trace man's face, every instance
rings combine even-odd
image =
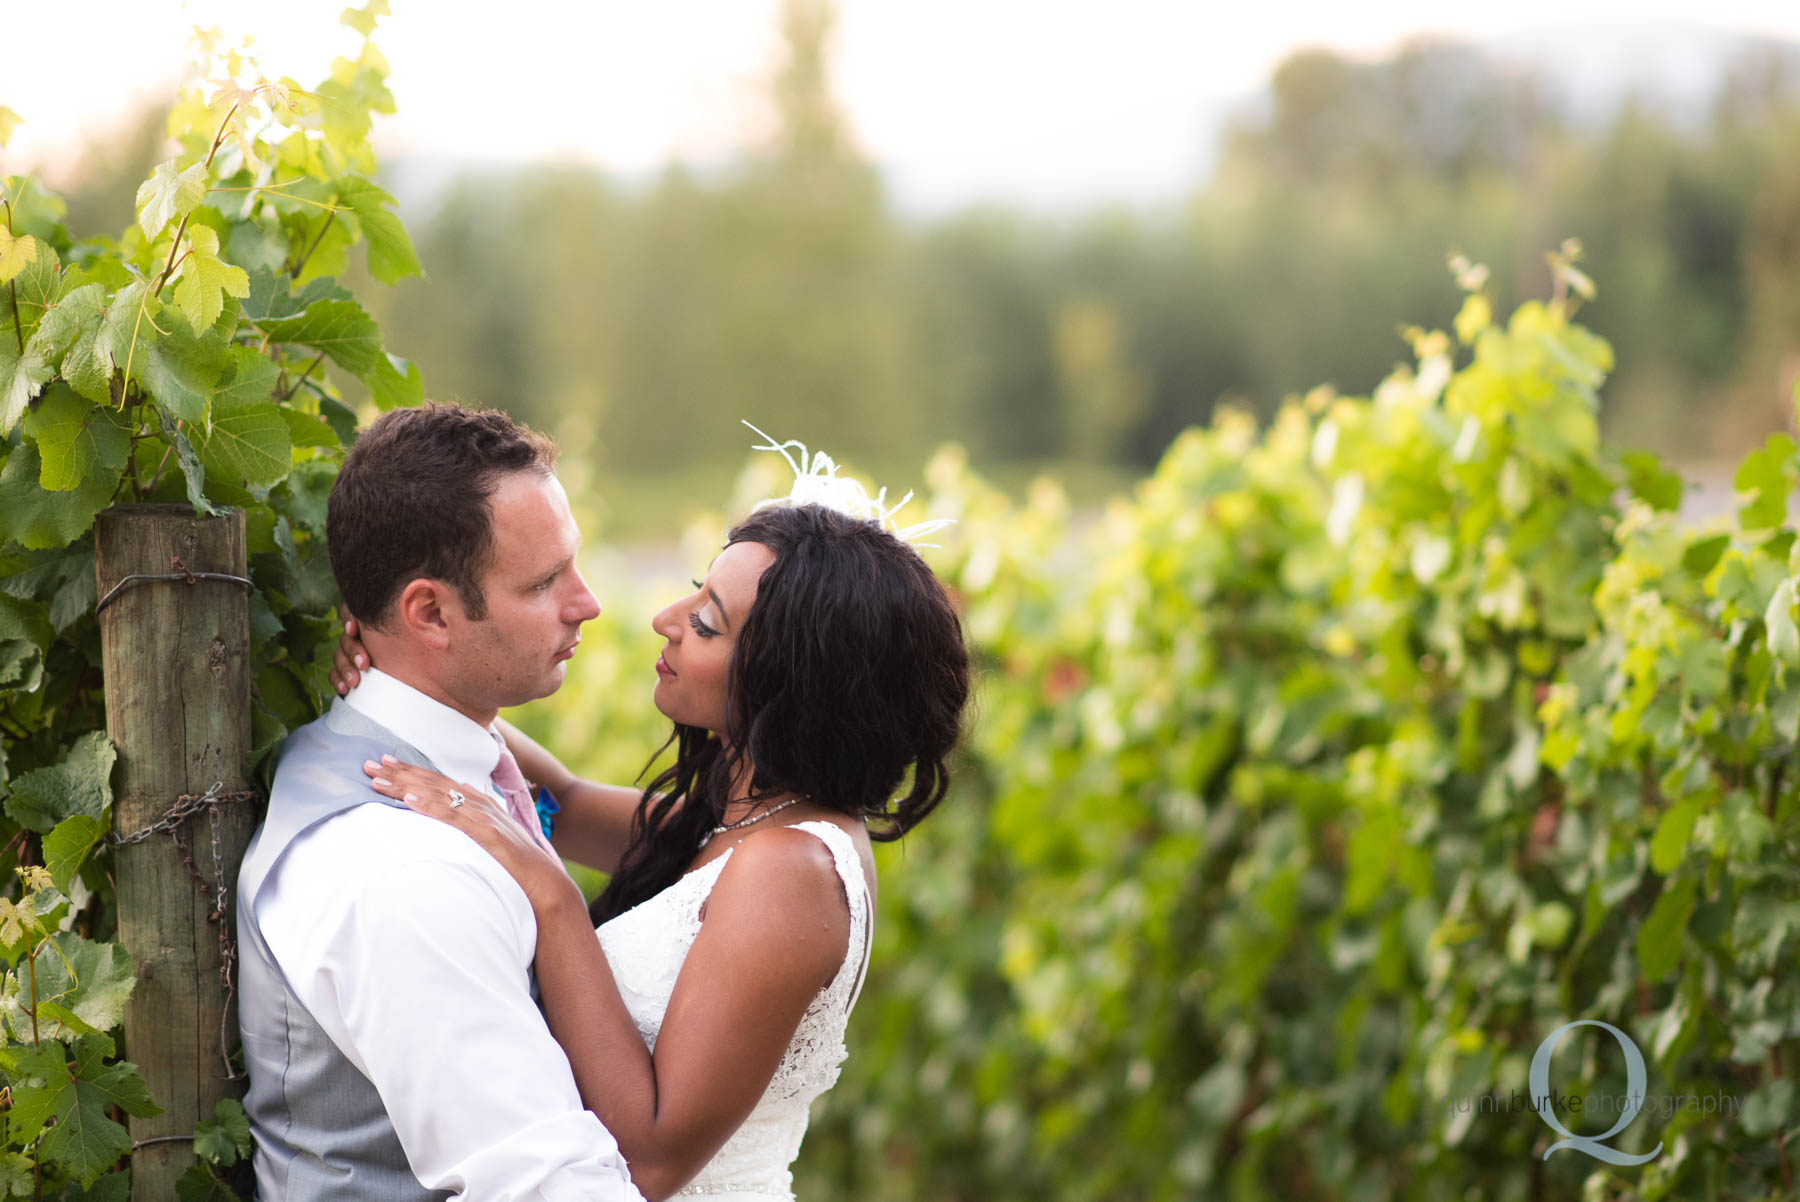
[[[552,474],[521,470],[502,477],[490,501],[495,557],[482,582],[487,611],[483,619],[470,619],[453,592],[448,599],[446,618],[451,622],[451,665],[456,695],[478,709],[499,709],[553,694],[565,677],[565,665],[579,640],[581,624],[598,616],[602,609],[575,565],[581,538],[563,488]]]

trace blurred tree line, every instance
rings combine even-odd
[[[647,184],[569,165],[462,174],[440,193],[429,216],[409,215],[428,274],[375,301],[393,346],[421,364],[432,396],[498,405],[563,435],[594,469],[615,512],[610,533],[675,528],[652,511],[717,499],[747,446],[742,417],[782,437],[800,437],[895,479],[912,477],[931,446],[954,438],[999,478],[1049,465],[1109,482],[1147,469],[1182,428],[1205,421],[1222,399],[1267,416],[1286,395],[1326,381],[1346,393],[1366,391],[1406,354],[1395,317],[1443,326],[1459,301],[1443,260],[1454,249],[1491,266],[1497,305],[1547,292],[1544,249],[1575,235],[1606,291],[1584,316],[1616,347],[1623,369],[1608,389],[1604,419],[1612,439],[1693,458],[1727,458],[1784,421],[1800,357],[1800,161],[1800,68],[1794,47],[1757,43],[1728,69],[1709,114],[1683,114],[1629,99],[1605,122],[1571,118],[1550,80],[1459,43],[1419,42],[1371,63],[1313,50],[1291,56],[1225,134],[1216,171],[1177,209],[1116,208],[1060,219],[992,206],[921,220],[897,213],[872,165],[860,157],[832,98],[825,59],[832,19],[826,0],[791,0],[783,15],[788,57],[769,84],[775,132],[727,171],[671,167]],[[117,150],[70,199],[77,208],[132,155]]]

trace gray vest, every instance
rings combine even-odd
[[[241,985],[238,1014],[250,1084],[245,1103],[256,1144],[256,1174],[261,1202],[420,1202],[451,1198],[451,1193],[426,1189],[414,1176],[376,1088],[342,1053],[296,996],[262,937],[257,912],[259,896],[294,840],[319,822],[370,800],[402,805],[371,791],[361,765],[386,753],[416,764],[432,766],[421,753],[338,698],[325,716],[292,733],[281,751],[266,818],[254,837],[245,860],[264,866],[255,879],[240,880],[238,910]]]

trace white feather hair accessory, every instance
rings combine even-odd
[[[900,527],[894,517],[915,495],[911,490],[891,507],[887,506],[885,486],[872,497],[858,480],[838,474],[840,466],[824,451],[809,452],[806,445],[794,439],[780,443],[745,419],[742,424],[766,441],[752,449],[771,451],[781,454],[796,475],[790,494],[784,497],[772,497],[759,502],[752,511],[775,505],[797,506],[815,504],[856,519],[873,521],[902,541],[908,542],[955,524],[954,519],[937,519]]]

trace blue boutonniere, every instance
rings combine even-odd
[[[545,786],[540,785],[535,792],[535,807],[540,826],[546,839],[552,838],[555,824],[555,816],[561,808],[551,791]]]

